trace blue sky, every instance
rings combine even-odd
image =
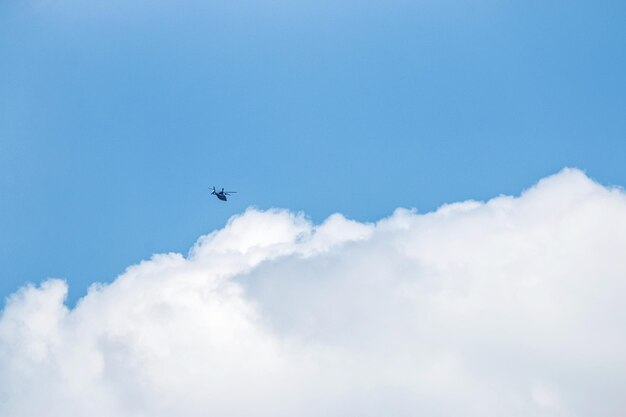
[[[302,210],[317,223],[335,211],[362,221],[375,221],[399,207],[414,207],[424,213],[446,202],[516,193],[565,166],[577,166],[604,184],[626,185],[623,157],[626,153],[626,3],[619,1],[378,1],[372,2],[328,1],[100,2],[57,1],[0,2],[0,296],[5,297],[24,284],[58,276],[68,280],[71,301],[82,295],[92,281],[110,281],[127,266],[158,252],[187,251],[198,236],[222,226],[228,218],[251,205]],[[226,205],[207,195],[212,184],[240,192]]]

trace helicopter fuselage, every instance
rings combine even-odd
[[[211,194],[211,195],[215,195],[219,200],[223,201],[227,201],[227,196],[231,193],[235,193],[235,191],[225,191],[223,187],[221,190],[222,191],[216,191],[215,187],[213,187]]]

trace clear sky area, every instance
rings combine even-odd
[[[543,177],[574,166],[604,185],[626,185],[626,1],[433,1],[121,1],[0,1],[0,296],[2,300],[28,282],[38,283],[51,276],[68,280],[70,305],[94,282],[110,282],[127,267],[156,253],[187,252],[199,236],[224,226],[229,217],[254,206],[262,210],[277,207],[304,213],[317,224],[335,212],[365,223],[391,215],[397,207],[415,208],[423,214],[444,204],[468,199],[485,200],[501,194],[517,195]],[[238,191],[226,204],[208,194],[212,185]]]

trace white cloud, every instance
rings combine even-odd
[[[9,299],[0,319],[0,415],[8,417],[141,416],[463,416],[616,416],[626,409],[622,388],[626,382],[626,306],[622,299],[626,289],[626,193],[594,183],[580,171],[568,169],[543,180],[517,198],[502,196],[489,201],[453,203],[425,215],[402,209],[375,224],[360,224],[335,214],[317,227],[302,216],[284,210],[248,211],[231,219],[225,228],[200,238],[188,256],[163,254],[131,267],[109,285],[95,285],[72,311],[65,307],[66,284],[58,279],[23,288]]]

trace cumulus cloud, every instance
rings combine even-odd
[[[373,224],[358,223],[335,214],[319,225],[287,210],[259,211],[252,209],[230,219],[225,228],[201,237],[186,257],[175,253],[157,255],[129,268],[109,285],[94,284],[73,310],[65,307],[66,284],[58,279],[23,288],[9,298],[0,319],[0,415],[9,417],[74,416],[118,417],[221,416],[616,416],[626,409],[623,388],[626,382],[626,307],[622,299],[626,291],[626,194],[620,189],[602,187],[577,170],[568,169],[541,181],[518,197],[501,196],[486,202],[470,201],[446,205],[427,215],[401,209]]]

